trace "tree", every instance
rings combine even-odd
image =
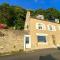
[[[10,5],[6,3],[2,3],[4,4],[0,5],[0,23],[4,23],[5,24],[9,27],[14,27],[14,26],[18,29],[23,29],[25,20],[26,12],[26,10],[20,7],[16,6],[10,6]]]
[[[24,27],[26,14],[26,10],[23,9],[19,7],[15,7],[15,11],[16,15],[15,25],[16,29],[23,29]]]
[[[59,12],[59,11],[53,8],[48,8],[46,11],[46,15],[49,20],[49,17],[54,18],[52,17],[57,18],[58,18]]]
[[[57,10],[57,9],[51,8],[49,8],[45,10],[41,9],[31,11],[32,15],[30,15],[35,17],[39,14],[44,15],[45,19],[51,20],[55,21],[53,20],[56,18],[60,19],[60,11]]]
[[[30,16],[35,16],[41,14],[39,15],[44,15],[45,17],[45,10],[41,9],[39,9],[37,10],[31,11],[32,15]]]

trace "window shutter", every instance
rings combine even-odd
[[[53,27],[53,31],[56,31],[56,27],[54,25]]]

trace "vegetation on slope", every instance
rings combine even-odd
[[[45,19],[52,20],[50,19],[54,20],[56,18],[60,20],[60,11],[57,10],[57,9],[51,8],[49,8],[45,10],[41,9],[35,10],[30,12],[33,13],[30,15],[34,17],[39,14],[44,15]]]
[[[26,15],[26,10],[20,7],[16,6],[10,6],[10,5],[6,3],[2,3],[4,4],[0,5],[0,23],[4,23],[5,24],[9,27],[15,27],[17,29],[23,29],[24,28],[24,24]]]
[[[4,3],[0,5],[0,23],[6,24],[9,28],[11,27],[15,27],[15,29],[24,29],[25,20],[26,18],[26,14],[27,10],[22,8],[23,7],[16,6],[12,6],[6,3]],[[45,16],[45,19],[51,20],[51,19],[55,20],[53,19],[56,18],[60,19],[60,11],[57,10],[53,8],[49,8],[45,10],[41,9],[35,10],[31,10],[30,9],[32,18],[34,15],[34,17],[39,14],[41,14]]]

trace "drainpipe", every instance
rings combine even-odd
[[[55,36],[53,34],[52,37],[54,46],[56,46]]]

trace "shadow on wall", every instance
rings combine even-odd
[[[39,59],[40,60],[56,60],[53,56],[49,54],[49,55],[44,56],[40,56]]]

